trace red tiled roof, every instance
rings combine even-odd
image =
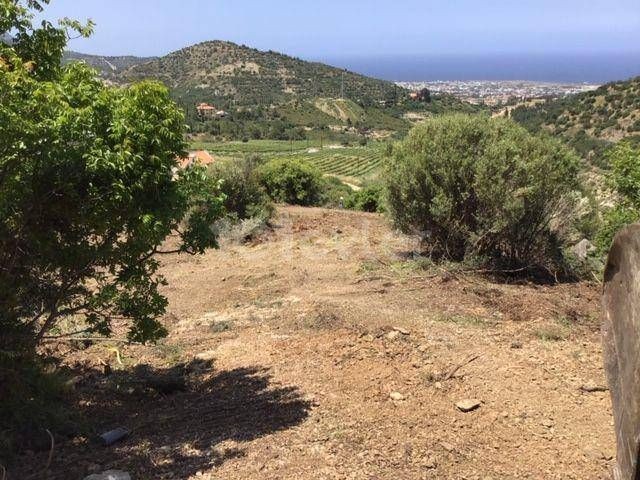
[[[206,166],[214,162],[215,160],[208,151],[204,150],[190,151],[187,157],[179,158],[178,161],[180,168],[184,169],[194,164],[198,164],[204,166]]]
[[[199,150],[193,153],[195,153],[195,158],[197,162],[203,165],[208,165],[214,162],[214,158],[210,155],[208,151],[204,150]]]
[[[199,110],[216,110],[215,106],[211,105],[207,103],[201,103],[196,106],[196,108]]]

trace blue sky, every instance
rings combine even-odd
[[[331,58],[403,54],[408,55],[503,53],[547,53],[640,52],[640,0],[294,0],[51,0],[45,17],[55,19],[65,16],[80,19],[92,18],[98,25],[92,39],[72,41],[70,49],[104,55],[161,55],[201,41],[217,39],[228,40],[262,49],[271,49],[306,58]]]

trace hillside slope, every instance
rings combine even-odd
[[[583,154],[589,151],[626,138],[640,136],[640,76],[629,80],[610,83],[590,92],[553,100],[534,106],[517,108],[511,113],[514,119],[532,131],[545,130],[565,137]]]
[[[266,52],[224,41],[209,41],[182,49],[146,63],[134,65],[124,73],[125,79],[158,78],[174,89],[184,94],[191,93],[194,97],[218,99],[231,99],[238,104],[243,105],[279,103],[294,98],[339,97],[343,91],[345,97],[357,101],[371,99],[378,101],[404,94],[404,90],[390,82],[370,78],[319,63],[309,62],[271,51]]]
[[[273,232],[245,247],[227,243],[200,256],[163,255],[161,271],[169,283],[162,288],[170,300],[164,321],[170,336],[158,345],[118,344],[125,365],[119,366],[105,343],[99,342],[69,354],[65,363],[85,374],[74,385],[75,408],[96,430],[122,424],[133,433],[116,447],[100,448],[80,437],[77,441],[58,439],[47,479],[84,478],[93,468],[126,470],[134,479],[214,479],[241,480],[290,479],[568,479],[595,480],[606,478],[616,449],[608,392],[583,392],[582,385],[605,385],[599,327],[599,288],[596,284],[570,283],[547,285],[495,282],[481,276],[442,269],[423,270],[425,265],[406,256],[419,242],[395,233],[382,216],[342,210],[279,207]],[[21,456],[9,478],[39,477],[50,453],[47,444],[39,451]],[[184,388],[162,394],[143,381],[145,372],[156,373],[155,389],[184,378]],[[474,412],[463,413],[455,406],[461,399],[476,399],[482,403]],[[113,366],[112,376],[103,376],[105,360]]]

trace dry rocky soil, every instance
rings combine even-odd
[[[550,284],[491,280],[477,273],[461,273],[412,258],[416,240],[393,232],[382,215],[281,206],[271,231],[247,245],[223,244],[222,248],[197,257],[175,255],[161,258],[169,305],[164,321],[171,334],[156,347],[97,342],[82,350],[71,350],[67,344],[51,345],[78,374],[72,388],[73,407],[86,421],[88,433],[72,438],[57,438],[50,467],[43,473],[50,450],[24,452],[9,478],[81,479],[88,474],[113,469],[128,471],[133,479],[367,479],[371,480],[456,479],[608,479],[615,451],[610,400],[606,390],[599,329],[600,288],[596,283]],[[121,426],[130,430],[129,436],[110,446],[99,445],[96,434]]]

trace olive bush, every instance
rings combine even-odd
[[[552,227],[552,222],[560,213],[567,211],[567,205],[578,186],[579,159],[570,150],[551,138],[534,136],[508,119],[494,119],[484,116],[448,115],[429,120],[413,128],[406,139],[394,148],[395,155],[388,161],[385,176],[389,212],[396,227],[405,232],[420,233],[433,254],[457,260],[473,257],[481,258],[494,265],[506,268],[539,268],[556,271],[562,267],[563,240]]]

